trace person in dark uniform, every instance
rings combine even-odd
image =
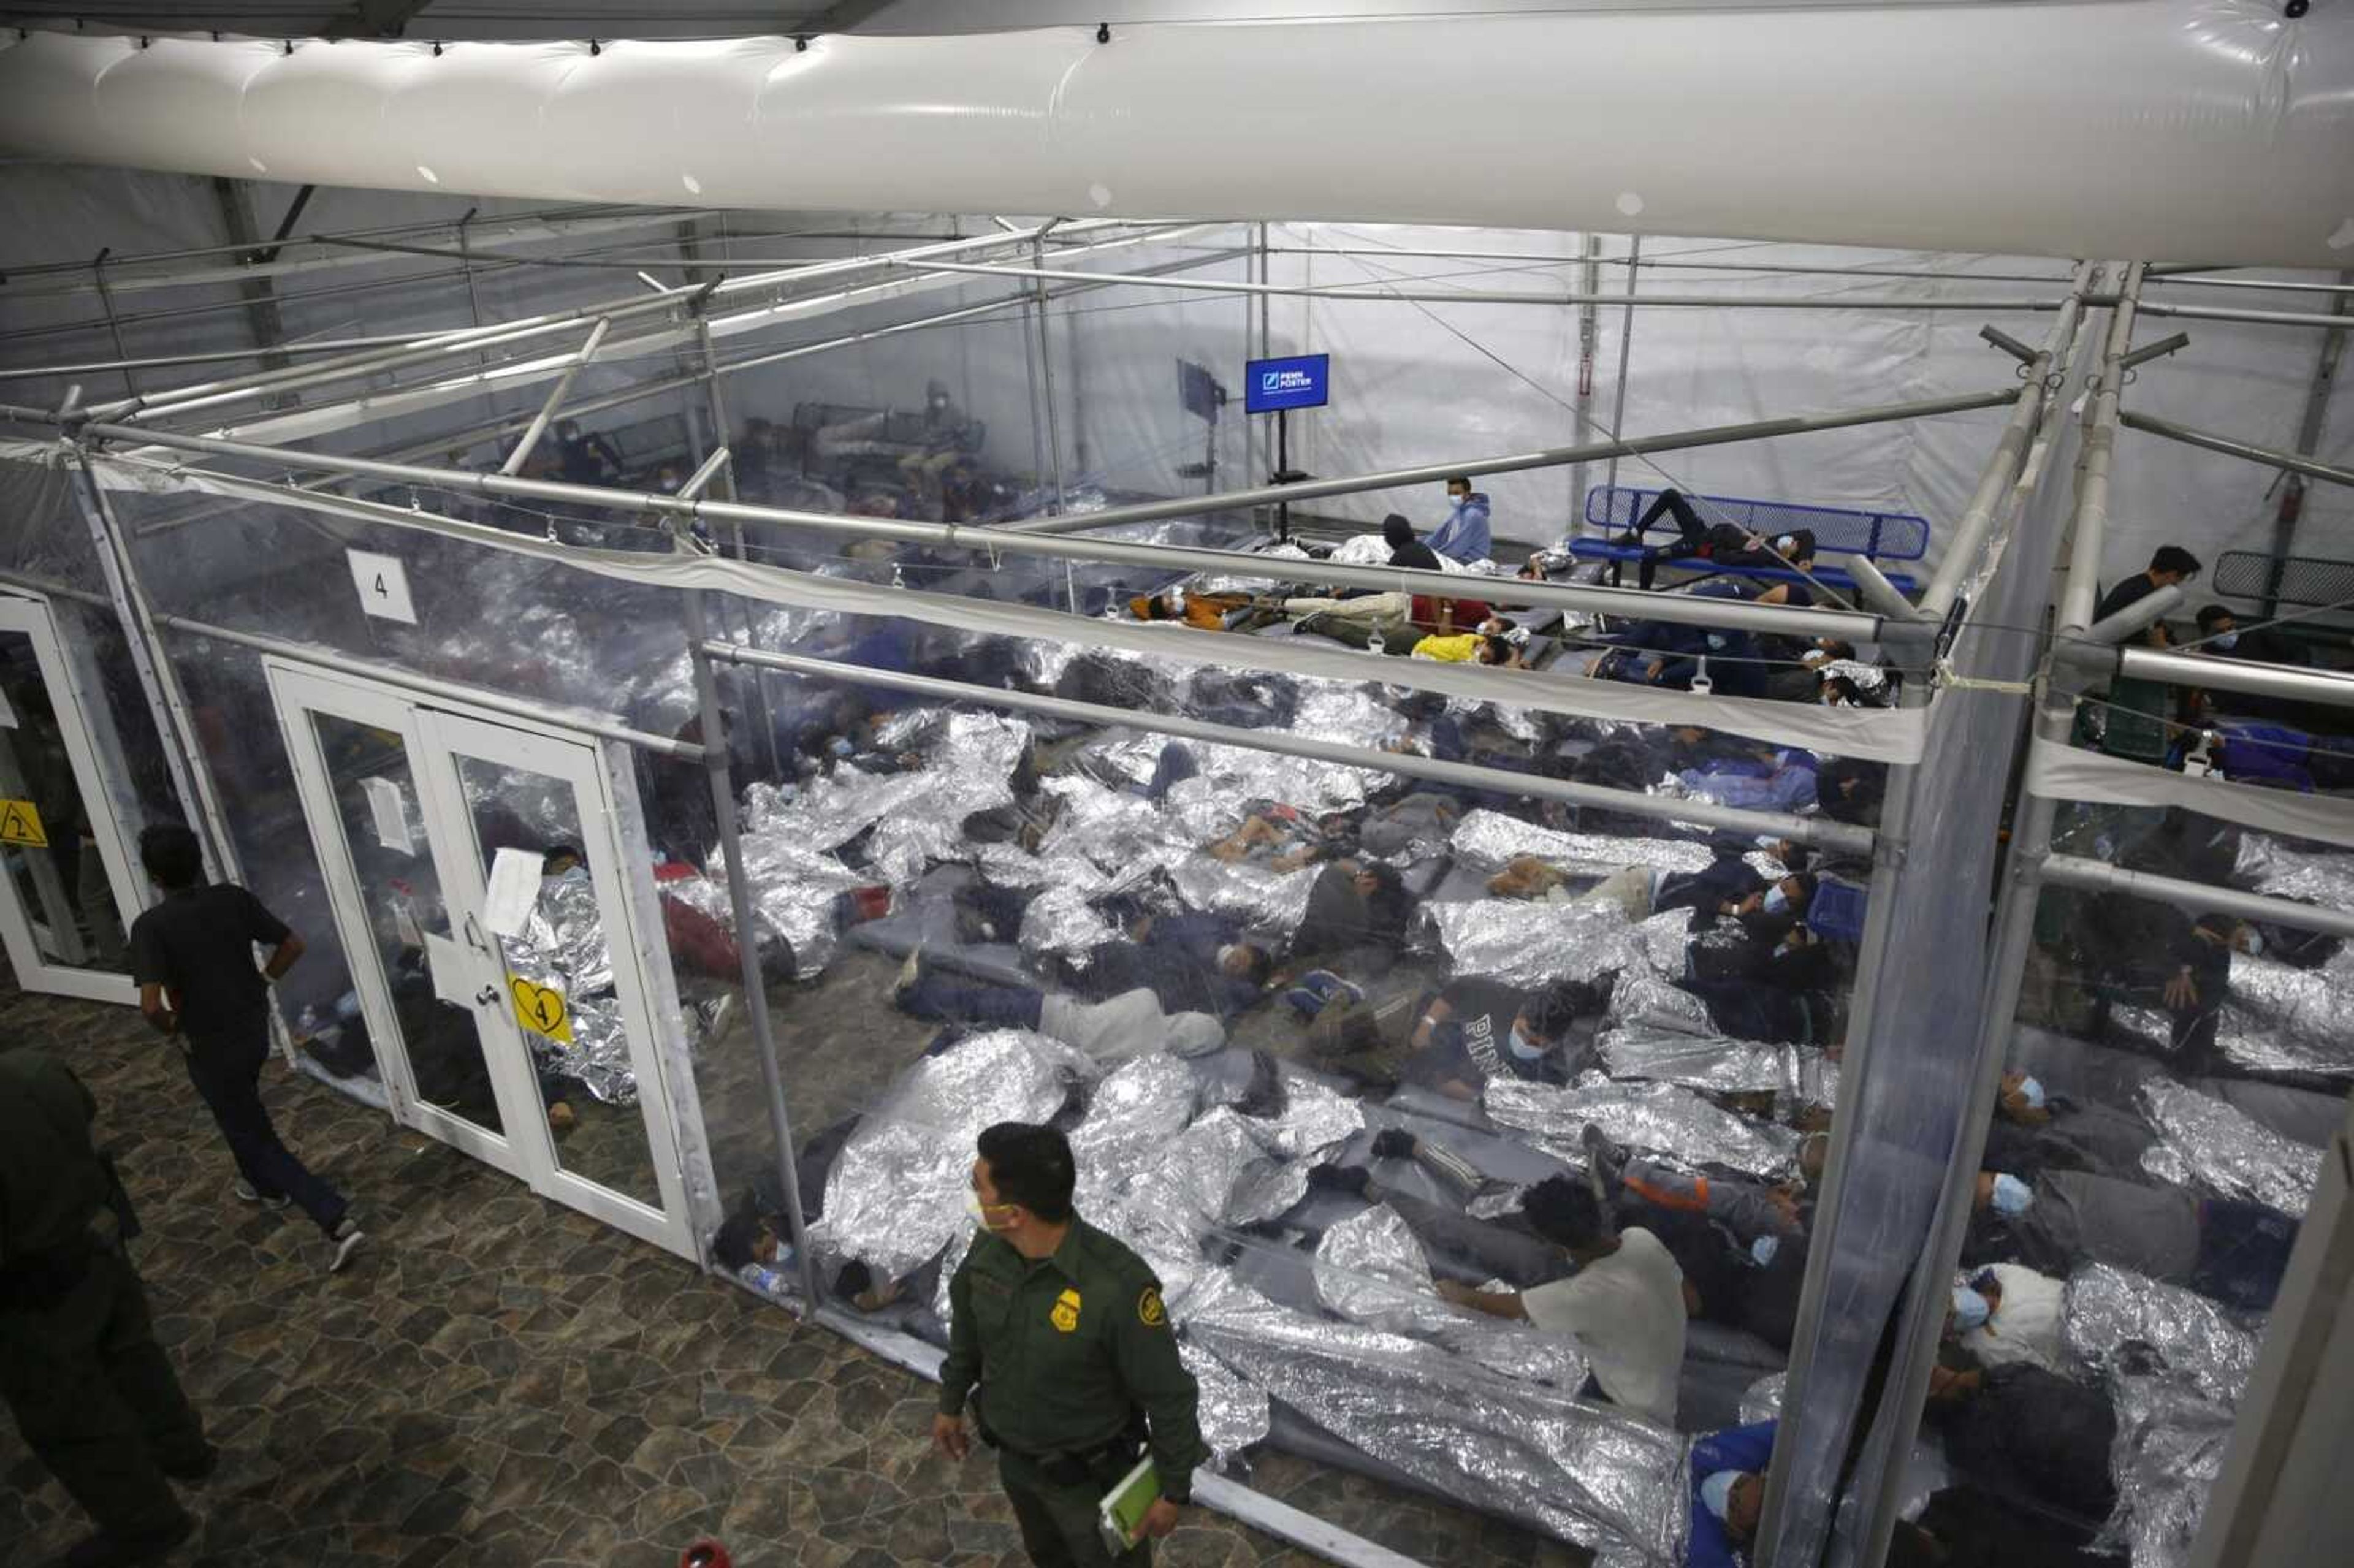
[[[981,1132],[970,1182],[981,1228],[950,1283],[951,1325],[933,1436],[939,1451],[960,1461],[970,1448],[962,1417],[970,1395],[982,1440],[999,1450],[1001,1477],[1031,1559],[1040,1568],[1148,1568],[1151,1540],[1168,1535],[1191,1499],[1193,1471],[1209,1457],[1197,1424],[1198,1386],[1182,1362],[1154,1274],[1128,1246],[1090,1225],[1074,1212],[1075,1166],[1066,1139],[1052,1128],[1007,1121]],[[1098,1533],[1099,1504],[1149,1447],[1161,1495],[1145,1516],[1137,1545],[1115,1556]]]
[[[179,1044],[190,1077],[227,1140],[240,1174],[233,1191],[241,1200],[282,1209],[290,1201],[302,1207],[329,1242],[328,1272],[340,1271],[365,1239],[342,1194],[303,1165],[281,1142],[260,1097],[259,1075],[270,1054],[268,983],[280,979],[304,952],[303,942],[249,891],[233,884],[206,885],[196,837],[184,824],[167,823],[146,828],[140,839],[143,863],[165,897],[135,919],[129,937],[134,981],[140,988],[142,1010],[154,1029]],[[255,944],[270,948],[266,964],[258,970],[251,953]]]
[[[122,1251],[112,1174],[91,1141],[95,1100],[68,1068],[40,1052],[17,1050],[0,1053],[0,1390],[27,1444],[99,1527],[63,1558],[69,1568],[112,1568],[160,1560],[196,1527],[166,1480],[199,1481],[213,1471],[217,1458],[155,1337],[141,1282]]]

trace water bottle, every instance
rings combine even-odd
[[[298,1016],[295,1026],[295,1032],[298,1036],[307,1038],[314,1036],[318,1030],[318,1015],[315,1006],[305,1005]]]
[[[738,1277],[754,1289],[772,1298],[782,1298],[790,1293],[790,1282],[789,1277],[781,1268],[764,1266],[757,1262],[747,1263],[738,1272]],[[780,1248],[776,1259],[778,1266],[790,1265],[791,1258],[791,1248]]]

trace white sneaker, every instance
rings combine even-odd
[[[334,1248],[327,1270],[330,1274],[341,1272],[366,1240],[365,1233],[360,1230],[355,1222],[347,1217],[340,1223],[330,1238]]]
[[[282,1210],[290,1204],[291,1199],[288,1195],[280,1194],[265,1199],[250,1182],[240,1177],[233,1182],[233,1194],[242,1202],[259,1204],[273,1210]]]

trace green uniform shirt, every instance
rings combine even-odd
[[[941,1371],[940,1411],[958,1415],[977,1383],[986,1425],[1002,1445],[1033,1457],[1098,1449],[1126,1430],[1136,1409],[1144,1412],[1163,1495],[1177,1503],[1190,1500],[1192,1471],[1208,1457],[1197,1423],[1196,1381],[1183,1367],[1153,1273],[1128,1246],[1076,1218],[1054,1255],[1033,1263],[992,1234],[978,1234],[950,1285],[950,1342]]]
[[[105,1171],[93,1149],[90,1131],[96,1107],[88,1091],[65,1065],[42,1053],[22,1049],[0,1052],[0,1266],[71,1244],[87,1234],[109,1192]]]

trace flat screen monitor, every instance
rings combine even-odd
[[[1329,355],[1320,354],[1250,361],[1246,366],[1246,411],[1255,414],[1326,406],[1329,399]]]

